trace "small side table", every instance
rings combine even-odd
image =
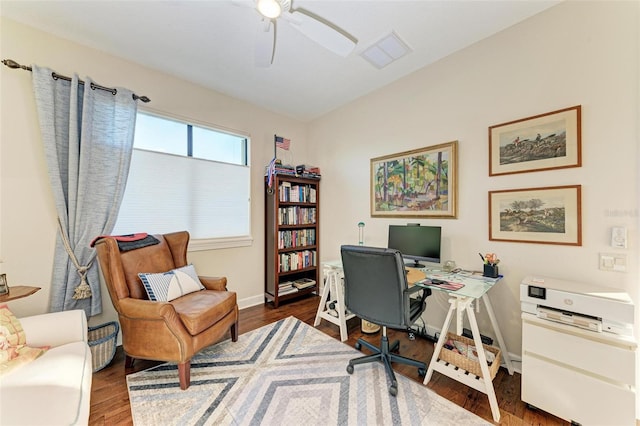
[[[28,286],[14,286],[9,288],[9,293],[0,295],[0,303],[14,300],[26,297],[31,295],[35,293],[41,289],[40,287]]]

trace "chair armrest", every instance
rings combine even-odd
[[[427,297],[431,295],[431,289],[423,287],[416,285],[415,285],[405,290],[405,293],[409,296],[413,295],[413,294],[418,292],[421,291],[423,292],[422,297]]]
[[[124,298],[119,301],[122,312],[120,314],[128,318],[143,319],[151,319],[155,320],[165,318],[176,315],[174,307],[168,302],[154,301],[131,298]]]
[[[208,290],[227,291],[227,277],[215,277],[199,276],[202,283]]]
[[[27,345],[34,347],[48,346],[55,347],[70,343],[82,341],[87,342],[88,327],[85,312],[82,310],[70,310],[20,318],[19,320],[25,333]]]

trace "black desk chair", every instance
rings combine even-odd
[[[383,362],[390,382],[389,391],[390,395],[397,395],[397,381],[391,365],[393,361],[417,367],[420,375],[425,376],[427,367],[425,363],[401,356],[393,352],[399,349],[399,340],[390,345],[387,335],[387,327],[394,329],[408,330],[421,315],[426,307],[426,298],[431,294],[431,290],[416,286],[409,288],[402,256],[400,252],[393,249],[343,245],[341,250],[344,278],[346,308],[361,318],[382,326],[381,344],[379,348],[359,338],[355,346],[359,351],[363,345],[375,353],[350,360],[346,370],[350,374],[354,373],[354,365],[378,361]],[[417,297],[409,297],[417,293]]]

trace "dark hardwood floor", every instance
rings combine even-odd
[[[133,368],[125,370],[122,347],[118,347],[114,360],[108,367],[94,374],[91,395],[91,409],[89,423],[93,425],[121,425],[132,424],[125,374],[146,369],[159,362],[137,360]],[[500,425],[565,425],[569,423],[541,411],[528,409],[520,399],[520,374],[516,373],[511,377],[505,368],[501,368],[493,381],[501,413]],[[271,304],[256,306],[240,310],[240,335],[288,316],[293,316],[312,326],[320,298],[314,295],[275,307]],[[438,394],[492,423],[492,415],[486,395],[457,382],[434,371],[432,379],[427,386]],[[400,353],[406,356],[423,360],[428,363],[433,353],[434,344],[426,339],[409,340],[406,332],[389,330],[389,340],[400,339]],[[380,333],[369,335],[363,334],[360,329],[360,319],[354,318],[348,322],[349,338],[346,343],[352,346],[360,336],[378,345]],[[395,371],[422,384],[423,380],[414,367],[394,364]],[[323,320],[317,328],[336,339],[340,338],[338,327]]]

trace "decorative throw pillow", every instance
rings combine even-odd
[[[196,273],[194,266],[192,264],[163,273],[140,273],[138,274],[146,290],[149,300],[156,301],[170,301],[186,294],[204,289]]]
[[[26,345],[26,336],[19,321],[9,309],[7,305],[0,305],[0,376],[3,375],[17,367],[25,364],[35,359],[44,353],[50,347],[37,348],[33,348]]]

